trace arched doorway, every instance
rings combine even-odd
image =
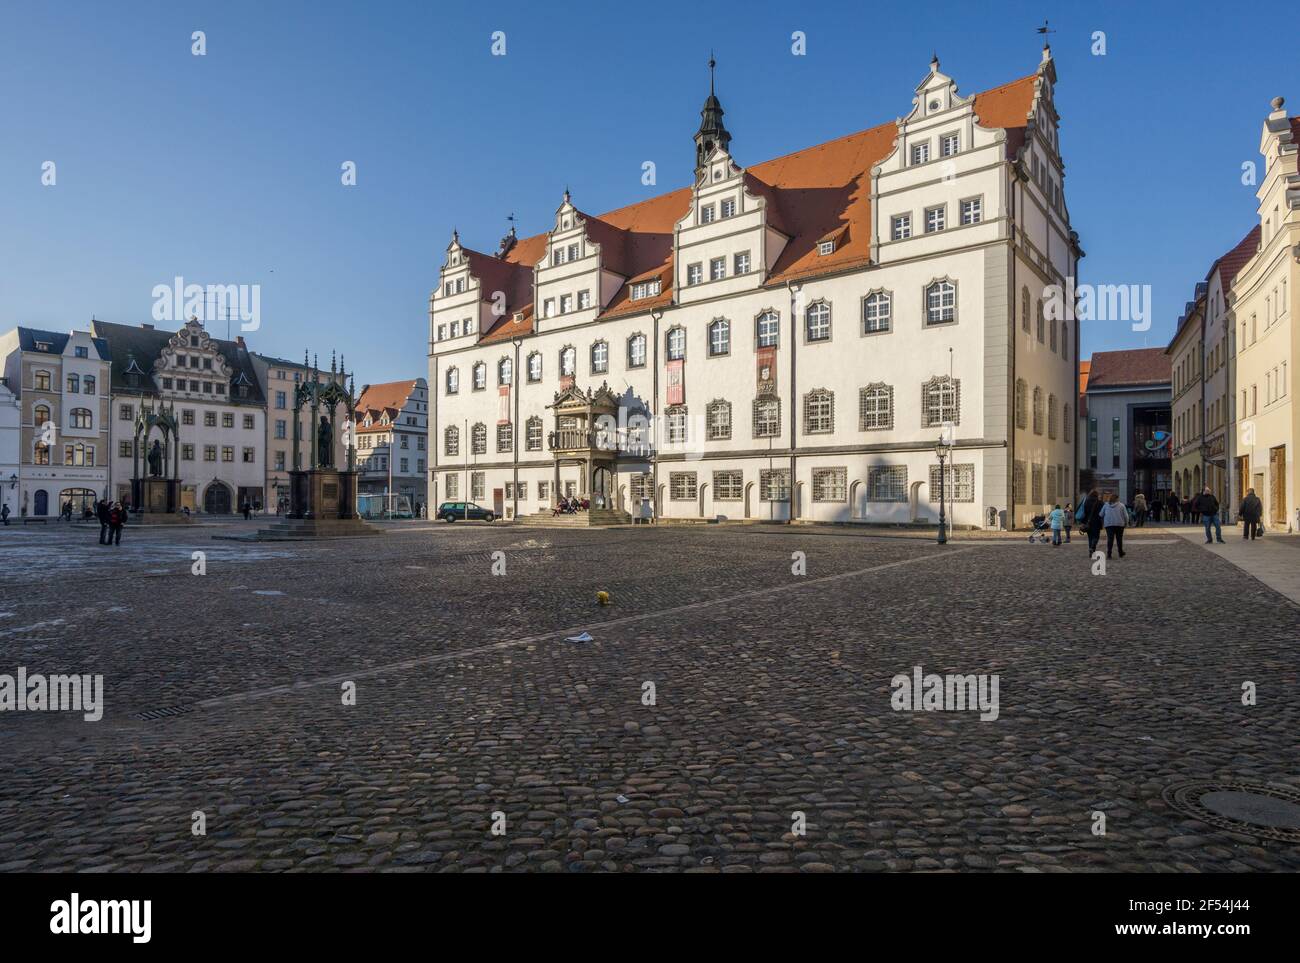
[[[701,518],[706,518],[706,506],[709,502],[707,492],[709,485],[707,482],[700,484],[698,494],[698,513]]]
[[[47,491],[43,489],[35,490],[34,497],[34,508],[33,512],[34,516],[44,516],[48,515],[48,495]]]
[[[606,466],[601,465],[594,468],[592,475],[592,483],[591,502],[597,507],[606,508],[610,507],[611,498],[610,497],[614,487],[614,480],[612,471]]]
[[[662,517],[664,489],[665,486],[661,483],[657,488],[655,493],[654,508],[654,515],[656,520]]]
[[[208,514],[230,514],[232,509],[232,494],[230,488],[220,481],[213,481],[208,486],[204,494],[203,505],[204,512]]]
[[[790,517],[792,520],[802,518],[804,484],[802,481],[797,481],[794,485],[791,494]]]
[[[924,482],[920,481],[913,481],[909,487],[909,520],[914,523],[922,520],[920,516],[921,510],[920,489]]]
[[[744,487],[744,518],[751,518],[751,504],[752,490],[754,486],[754,482],[747,482]]]
[[[862,480],[855,480],[850,484],[849,493],[850,519],[859,519],[864,517],[866,513],[859,511],[858,495],[858,491],[862,484]]]

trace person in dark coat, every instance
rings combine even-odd
[[[1239,510],[1239,515],[1243,523],[1243,539],[1253,540],[1258,537],[1262,515],[1262,502],[1255,493],[1254,488],[1249,488],[1245,497],[1241,503]]]
[[[1180,505],[1179,498],[1176,493],[1171,492],[1167,498],[1168,518],[1169,522],[1174,523],[1179,523],[1179,511]]]
[[[1101,531],[1103,527],[1102,520],[1102,510],[1103,504],[1097,489],[1092,489],[1088,493],[1084,503],[1084,520],[1083,525],[1087,534],[1089,557],[1097,551]]]
[[[110,506],[106,499],[101,499],[96,502],[95,509],[96,516],[101,526],[99,540],[99,544],[104,545],[109,544]]]
[[[127,512],[121,502],[115,502],[109,511],[109,543],[120,546],[120,541],[122,529],[126,522]]]
[[[1198,516],[1203,521],[1206,544],[1213,543],[1210,534],[1212,525],[1215,531],[1215,537],[1220,544],[1224,543],[1219,517],[1219,503],[1217,498],[1213,495],[1210,486],[1205,486],[1201,494],[1196,497],[1193,503],[1192,510],[1194,517]]]

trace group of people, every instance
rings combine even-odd
[[[1089,555],[1097,551],[1103,528],[1107,536],[1106,557],[1112,559],[1114,550],[1124,558],[1123,533],[1130,523],[1130,513],[1116,493],[1101,493],[1093,488],[1076,511],[1072,505],[1055,504],[1048,517],[1055,547],[1062,544],[1062,533],[1066,543],[1070,542],[1073,528],[1076,524],[1087,533]],[[1220,516],[1220,503],[1207,485],[1194,499],[1183,500],[1187,508],[1182,513],[1184,517],[1194,517],[1204,526],[1205,542],[1224,544]],[[1238,513],[1243,525],[1243,538],[1254,541],[1261,532],[1262,502],[1251,487],[1243,499]],[[1134,527],[1142,527],[1151,512],[1144,494],[1140,493],[1135,496],[1132,518]],[[1169,503],[1172,517],[1174,503],[1184,508],[1175,495],[1171,495]]]
[[[576,497],[571,495],[568,496],[560,495],[557,504],[553,511],[553,515],[566,514],[572,514],[587,509],[589,505],[589,501],[585,499],[580,502]]]
[[[99,545],[120,545],[121,533],[129,513],[127,508],[119,501],[110,502],[105,499],[100,499],[95,503],[94,514],[101,526],[100,530]]]

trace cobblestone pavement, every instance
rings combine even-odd
[[[102,673],[107,696],[103,720],[89,724],[78,713],[0,712],[0,870],[786,871],[959,869],[1232,871],[1300,869],[1300,847],[1212,828],[1168,809],[1163,788],[1190,777],[1300,786],[1299,609],[1212,553],[1158,529],[1130,533],[1128,556],[1094,577],[1081,541],[1058,549],[1019,540],[957,539],[951,545],[817,529],[687,527],[590,531],[405,523],[380,538],[266,545],[212,540],[223,528],[129,530],[121,549],[99,548],[94,530],[0,531],[0,671]],[[890,679],[919,665],[931,673],[997,673],[1000,713],[893,711]],[[1242,706],[1242,682],[1257,683],[1258,706]],[[207,552],[205,576],[191,575],[192,551]],[[807,575],[792,575],[792,552],[806,553]],[[1094,811],[1106,813],[1106,836],[1092,835]],[[494,551],[504,552],[506,575],[490,575]],[[793,812],[805,813],[807,835],[792,834]],[[206,836],[191,834],[194,812],[205,814]],[[171,707],[177,714],[145,721],[138,713]],[[356,705],[343,705],[344,682],[356,683]],[[493,812],[505,813],[505,835],[492,835]],[[643,705],[644,683],[655,683],[655,705]],[[611,592],[610,608],[595,605],[596,590]],[[586,629],[593,642],[564,641]]]

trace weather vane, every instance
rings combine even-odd
[[[1044,41],[1047,42],[1047,35],[1057,32],[1056,30],[1049,27],[1049,22],[1046,18],[1043,25],[1035,29],[1037,33],[1044,36]]]

